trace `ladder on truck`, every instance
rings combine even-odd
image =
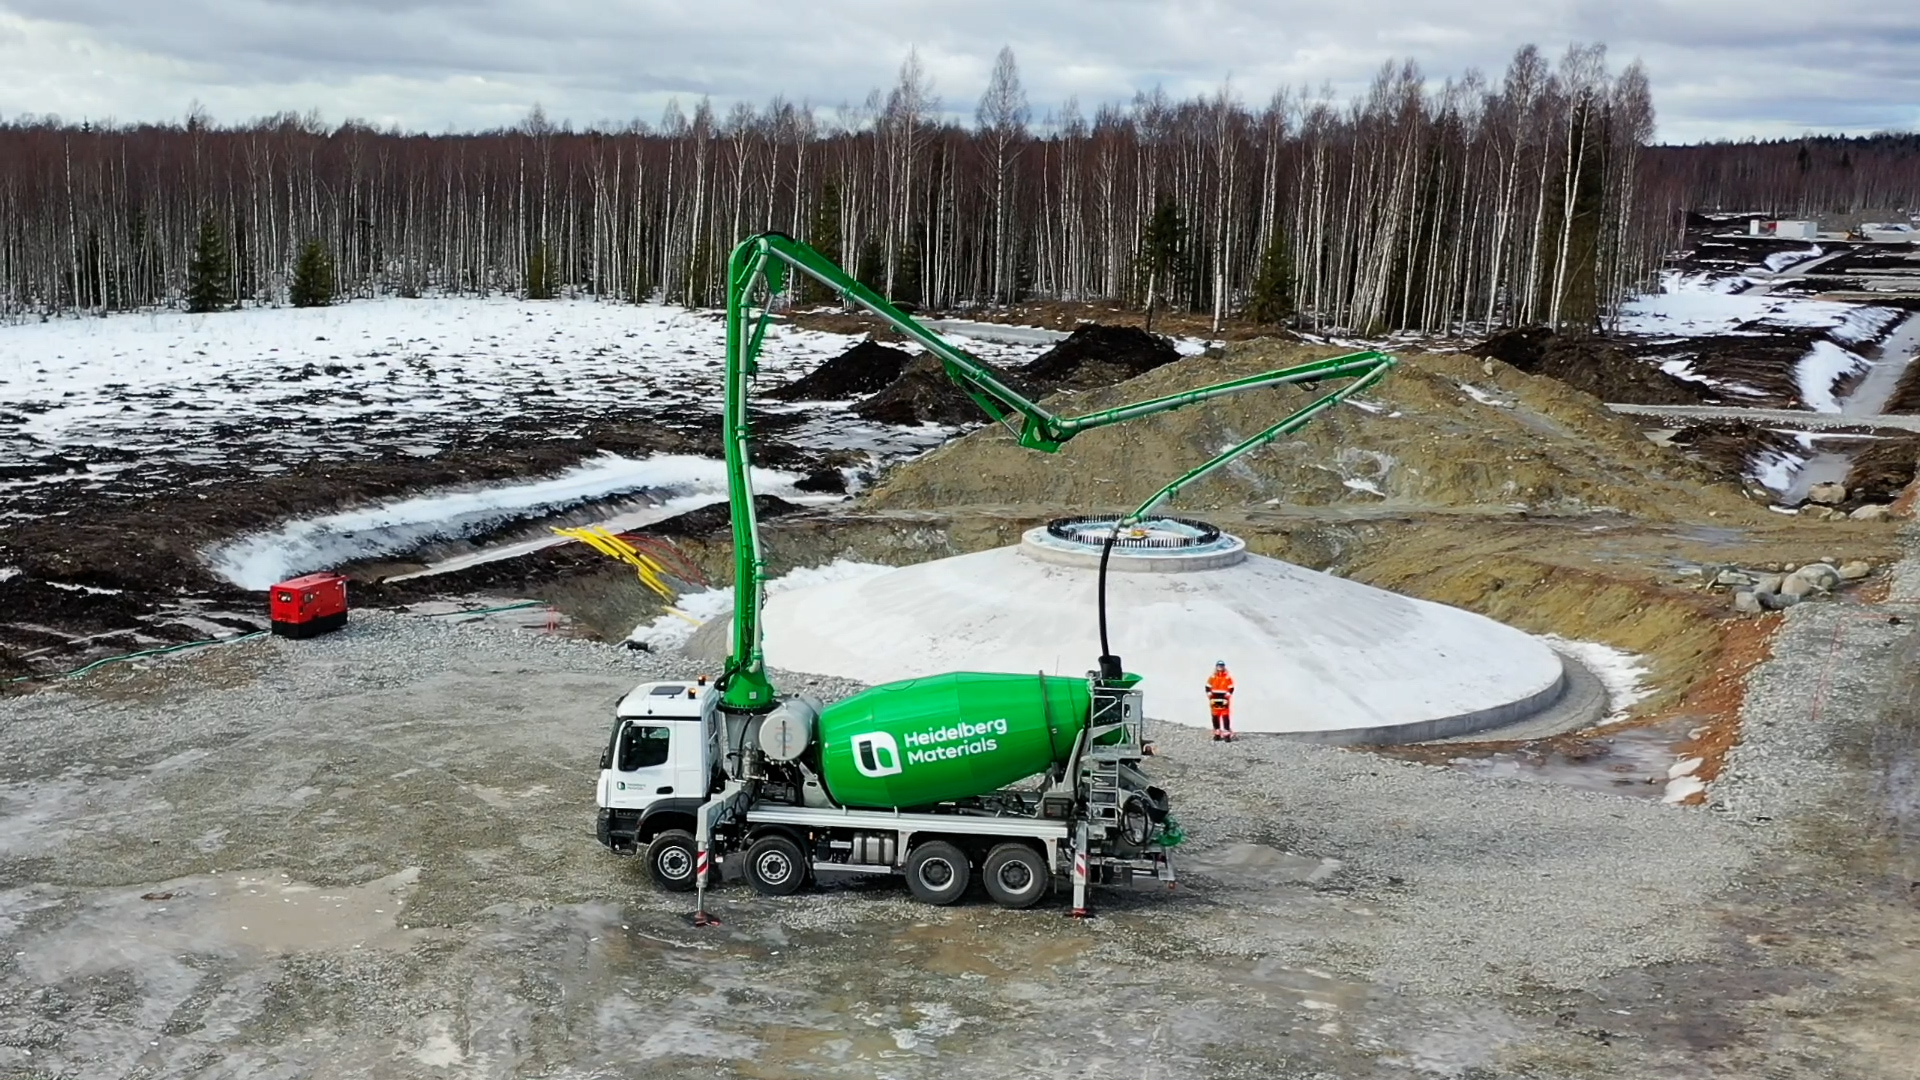
[[[1072,913],[1077,919],[1089,915],[1087,898],[1093,865],[1121,869],[1130,877],[1136,871],[1147,872],[1172,887],[1176,882],[1170,855],[1164,849],[1147,858],[1127,858],[1106,850],[1105,837],[1131,830],[1127,818],[1131,796],[1130,778],[1137,784],[1145,780],[1132,765],[1145,754],[1145,720],[1138,690],[1104,687],[1096,680],[1093,685],[1092,712],[1075,765],[1085,800],[1084,816],[1074,832],[1073,900]],[[1151,830],[1151,821],[1141,821],[1142,841]]]

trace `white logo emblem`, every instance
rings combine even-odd
[[[903,768],[896,740],[889,732],[872,732],[855,736],[851,740],[855,766],[862,775],[872,778],[880,778],[901,773]]]

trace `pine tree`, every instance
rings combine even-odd
[[[223,235],[215,219],[208,215],[203,220],[188,264],[187,311],[195,313],[208,313],[232,307],[234,302],[231,290],[229,259]]]
[[[289,291],[291,302],[297,307],[307,308],[331,305],[334,299],[334,267],[331,257],[318,239],[310,239],[303,244],[296,263]]]
[[[1248,319],[1260,323],[1282,323],[1294,314],[1293,296],[1295,276],[1292,254],[1283,231],[1276,229],[1263,254],[1257,275],[1250,288],[1245,314]]]
[[[806,242],[829,261],[840,265],[840,247],[842,220],[841,194],[837,184],[829,180],[824,186],[819,197],[815,202]],[[819,303],[833,300],[836,295],[833,290],[806,275],[801,275],[801,297],[808,302]]]
[[[1146,279],[1146,329],[1150,331],[1159,293],[1165,291],[1166,283],[1172,280],[1179,265],[1186,234],[1186,226],[1178,207],[1170,198],[1163,198],[1151,216],[1142,234],[1140,264]]]

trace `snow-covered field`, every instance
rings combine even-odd
[[[640,460],[604,454],[551,479],[432,493],[290,522],[277,529],[236,539],[207,554],[209,564],[221,577],[245,589],[262,590],[290,576],[360,560],[411,551],[426,541],[471,534],[527,515],[554,511],[609,496],[643,494],[656,506],[655,520],[726,498],[725,468],[719,460],[683,455],[662,455]],[[792,496],[795,474],[755,469],[754,484],[759,492]],[[558,537],[513,545],[515,555],[560,542]],[[471,565],[480,559],[468,557],[460,564]]]
[[[718,410],[725,328],[717,313],[662,306],[572,301],[531,302],[510,298],[392,299],[352,302],[323,309],[258,309],[202,315],[162,312],[0,327],[0,496],[44,484],[77,484],[95,490],[141,489],[128,474],[164,463],[271,473],[302,459],[392,455],[433,456],[456,440],[502,432],[533,439],[576,436],[591,422],[659,420],[663,425],[691,427]],[[869,424],[839,409],[784,405],[809,416],[786,436],[800,446],[870,449],[882,455],[922,450],[948,434]],[[810,331],[776,323],[769,331],[760,378],[770,388],[848,349],[859,336]],[[988,362],[1018,366],[1040,351],[1040,347],[969,343]]]
[[[1822,336],[1797,363],[1793,378],[1808,409],[1824,412],[1843,411],[1834,390],[1841,382],[1869,368],[1872,362],[1854,350],[1882,338],[1909,313],[1896,308],[1736,291],[1753,284],[1748,277],[1669,272],[1663,275],[1661,291],[1637,297],[1626,305],[1619,326],[1622,331],[1660,337],[1748,336],[1759,338],[1785,331],[1816,331]],[[1663,362],[1662,370],[1679,379],[1702,383],[1736,396],[1760,396],[1761,390],[1698,373],[1689,361],[1682,359]],[[1817,248],[1810,252],[1780,253],[1768,258],[1768,267],[1788,254],[1812,258],[1820,253]]]

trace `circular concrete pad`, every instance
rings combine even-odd
[[[1129,671],[1141,673],[1149,716],[1204,728],[1209,722],[1203,687],[1216,659],[1226,661],[1236,681],[1235,728],[1334,743],[1412,742],[1457,735],[1512,723],[1553,704],[1566,685],[1561,660],[1545,643],[1498,622],[1448,606],[1420,601],[1262,556],[1250,555],[1230,566],[1179,573],[1109,573],[1109,638]],[[767,657],[777,667],[876,683],[955,670],[1081,674],[1093,667],[1099,654],[1095,570],[1034,558],[1013,546],[911,566],[878,576],[786,592],[769,600],[764,619]]]

